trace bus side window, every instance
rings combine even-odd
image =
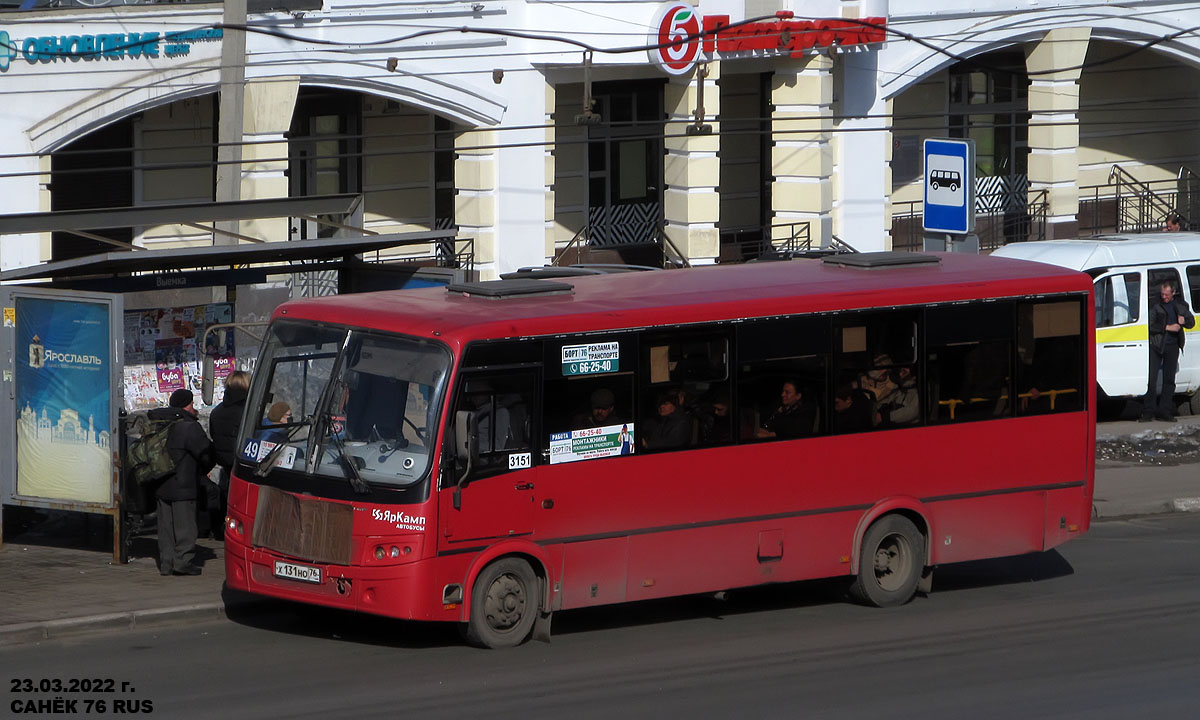
[[[922,405],[917,347],[919,312],[912,310],[895,310],[886,312],[849,315],[839,318],[835,326],[834,339],[834,375],[838,395],[857,390],[872,406],[871,422],[874,429],[918,425],[922,419]],[[840,432],[845,423],[835,423]]]
[[[729,412],[730,399],[728,330],[714,329],[709,331],[681,331],[662,334],[647,334],[642,340],[642,360],[639,380],[642,390],[637,421],[639,431],[638,450],[649,452],[727,444],[732,440],[732,416]]]
[[[636,333],[621,333],[609,335],[589,335],[558,338],[544,342],[544,363],[545,373],[543,422],[536,443],[550,464],[594,460],[636,453],[635,443],[642,429],[634,421],[634,372],[638,359]]]
[[[745,323],[738,328],[737,409],[737,435],[742,441],[783,440],[820,434],[829,427],[828,378],[830,343],[830,321],[828,317],[815,316]]]
[[[531,446],[534,400],[534,374],[527,371],[471,374],[466,377],[455,410],[473,412],[476,418],[478,459],[472,470],[471,478],[479,478],[532,466]]]
[[[980,420],[1011,415],[1012,404],[1008,402],[1014,308],[1011,302],[975,302],[966,304],[932,307],[926,311],[926,366],[927,416],[931,424]]]
[[[1087,389],[1083,386],[1082,303],[1078,300],[1044,300],[1019,303],[1017,311],[1017,368],[1014,406],[1018,415],[1039,414],[1072,411],[1084,408]]]

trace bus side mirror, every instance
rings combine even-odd
[[[455,457],[469,466],[478,458],[478,448],[476,440],[478,430],[478,422],[476,413],[465,410],[456,411],[455,420],[455,432],[454,441]]]
[[[457,478],[453,498],[453,506],[457,511],[461,506],[461,491],[471,473],[474,462],[477,458],[478,450],[476,440],[478,429],[478,422],[476,414],[470,411],[461,410],[456,412],[455,419],[454,452],[455,458],[465,464],[465,468],[462,474]]]
[[[213,401],[215,377],[215,358],[211,355],[205,353],[203,361],[201,394],[205,405],[211,405]]]

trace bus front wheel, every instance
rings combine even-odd
[[[517,558],[503,558],[487,566],[478,576],[472,590],[472,605],[465,635],[469,643],[478,647],[498,649],[518,646],[529,636],[539,609],[537,577],[527,562]]]
[[[851,594],[861,602],[879,607],[899,606],[909,601],[915,593],[923,571],[925,554],[924,537],[910,519],[893,513],[878,520],[867,531],[863,540],[858,574],[851,588]]]

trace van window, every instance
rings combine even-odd
[[[1197,307],[1197,303],[1200,303],[1200,265],[1187,266],[1186,272],[1188,283],[1190,290],[1190,306],[1194,312]]]
[[[1147,295],[1150,305],[1160,300],[1161,285],[1165,283],[1170,283],[1175,290],[1177,295],[1182,292],[1180,277],[1178,272],[1175,268],[1165,267],[1167,268],[1152,268],[1148,270],[1148,276]]]
[[[1095,284],[1096,325],[1100,328],[1130,323],[1138,321],[1140,314],[1139,300],[1141,279],[1139,273],[1132,272],[1118,275],[1112,275],[1101,279]]]

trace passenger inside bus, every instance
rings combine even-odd
[[[729,410],[730,404],[728,392],[723,390],[716,393],[712,401],[702,407],[699,417],[699,425],[700,443],[705,446],[714,446],[726,444],[732,441],[731,416]]]
[[[287,441],[288,431],[283,427],[274,426],[283,426],[291,422],[291,412],[289,403],[278,401],[270,406],[266,418],[263,419],[261,424],[263,428],[258,434],[258,440],[279,443]]]
[[[650,450],[662,450],[682,448],[692,444],[693,436],[693,424],[691,416],[679,409],[679,392],[668,392],[660,395],[658,399],[658,417],[647,422],[641,434],[643,448]]]
[[[883,428],[914,424],[919,421],[919,392],[915,375],[911,365],[894,365],[889,355],[878,355],[874,361],[874,367],[863,380],[863,388],[875,396],[875,408],[874,425]]]
[[[864,391],[848,383],[843,383],[836,388],[834,398],[833,432],[842,434],[869,431],[874,425],[874,407],[871,397]]]
[[[803,393],[797,381],[789,379],[783,382],[780,393],[780,404],[755,433],[756,438],[775,438],[788,439],[808,436],[814,433],[818,418],[816,405],[804,401]]]
[[[627,422],[615,412],[615,396],[612,390],[605,387],[599,387],[592,392],[589,399],[589,410],[577,413],[573,419],[571,425],[572,429],[584,429],[623,424]]]

